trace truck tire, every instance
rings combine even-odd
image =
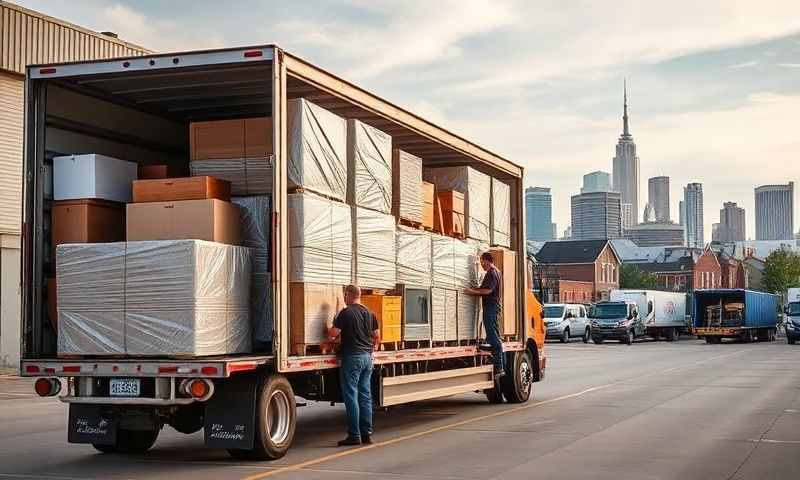
[[[231,456],[238,459],[261,460],[274,460],[283,457],[291,446],[296,427],[296,403],[292,387],[288,380],[283,375],[273,374],[261,381],[257,391],[254,446],[252,450],[228,450]]]
[[[713,344],[713,338],[710,336],[705,336],[705,342],[708,344]]]
[[[599,345],[604,343],[604,338],[600,336],[593,336],[592,339],[593,343]]]
[[[503,395],[508,403],[516,404],[527,402],[531,393],[534,374],[530,352],[526,350],[512,353],[510,361],[506,367],[506,375],[500,379],[500,385]]]
[[[140,454],[147,452],[154,444],[159,434],[160,430],[130,430],[118,429],[116,439],[116,443],[112,445],[107,445],[93,444],[94,448],[103,453]]]
[[[666,333],[666,337],[665,337],[668,342],[672,342],[676,341],[677,337],[675,329],[668,329]]]
[[[628,330],[626,335],[625,337],[621,339],[621,343],[623,343],[627,345],[632,345],[634,341],[634,334],[633,330]]]
[[[569,343],[570,339],[570,335],[569,328],[565,328],[563,332],[562,333],[560,340],[561,343]]]
[[[787,341],[789,345],[794,345],[796,343],[796,339],[793,337],[791,337],[787,336]]]
[[[490,404],[502,404],[504,400],[502,391],[499,382],[495,381],[495,387],[493,388],[484,390],[484,394],[485,394]]]

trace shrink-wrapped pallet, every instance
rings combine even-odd
[[[458,293],[457,304],[458,340],[476,340],[480,309],[479,307],[480,297],[469,295],[460,291]]]
[[[267,196],[253,196],[249,197],[232,197],[232,202],[240,208],[241,218],[242,244],[251,249],[252,263],[251,286],[251,319],[254,347],[258,349],[267,348],[272,343],[273,321],[273,314],[271,304],[272,287],[270,277],[271,263],[270,259],[271,237],[271,198]]]
[[[251,352],[250,299],[251,261],[249,248],[195,240],[161,241],[128,242],[125,263],[125,333],[126,353],[133,355],[202,356]]]
[[[396,233],[396,246],[397,252],[396,261],[397,283],[420,287],[431,287],[432,278],[431,235],[425,231],[402,226],[398,226]]]
[[[353,282],[363,288],[386,289],[393,289],[396,284],[396,254],[395,221],[393,216],[359,207],[353,207],[353,249],[354,255]]]
[[[431,290],[431,309],[432,341],[452,341],[457,340],[457,314],[458,304],[457,300],[458,294],[456,290],[433,287]]]
[[[478,282],[477,250],[474,243],[443,236],[432,234],[432,261],[433,267],[432,284],[439,287],[460,289],[477,286]]]
[[[289,186],[302,188],[344,201],[347,193],[347,171],[346,148],[347,127],[344,119],[302,98],[287,101],[288,121],[288,165],[287,169]]]
[[[358,120],[350,119],[347,123],[348,203],[360,207],[367,208],[388,214],[392,212],[392,138],[384,132]]]
[[[437,190],[455,190],[464,194],[466,224],[465,233],[467,237],[488,242],[490,238],[490,212],[491,180],[489,176],[468,166],[429,168],[423,170],[423,179],[435,184]]]
[[[231,194],[237,196],[271,194],[273,182],[273,156],[268,157],[224,159],[212,159],[194,160],[190,162],[190,170],[191,176],[209,176],[230,182],[231,186]]]
[[[478,252],[473,244],[468,241],[454,240],[454,285],[457,289],[468,288],[477,286],[479,277],[478,270],[481,270],[478,261]]]
[[[420,224],[423,223],[423,202],[422,179],[422,160],[418,157],[399,149],[394,149],[393,154],[392,168],[395,179],[393,185],[392,198],[394,215],[403,219]]]
[[[350,206],[306,192],[292,194],[288,195],[289,237],[289,281],[294,282],[347,285],[352,281],[351,266],[353,255],[352,214]]]
[[[491,244],[497,246],[510,247],[511,211],[511,197],[509,185],[497,179],[491,178]]]
[[[61,244],[56,249],[58,331],[57,348],[59,354],[74,355],[112,355],[125,353],[124,324],[125,290],[124,279],[125,257],[125,242],[117,243]]]

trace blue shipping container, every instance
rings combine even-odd
[[[742,289],[709,289],[694,291],[693,308],[693,323],[695,327],[706,327],[713,326],[758,328],[763,327],[776,327],[778,319],[777,311],[778,305],[778,297],[772,294]],[[708,307],[721,306],[732,306],[736,304],[743,304],[743,318],[736,315],[727,316],[723,317],[721,325],[715,324],[707,318]]]

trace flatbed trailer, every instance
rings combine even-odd
[[[110,60],[31,66],[27,68],[24,171],[22,360],[19,374],[37,378],[36,393],[55,396],[70,404],[68,426],[69,442],[93,444],[100,452],[144,452],[152,446],[164,424],[186,434],[204,429],[206,446],[226,449],[236,458],[275,459],[284,455],[291,445],[296,425],[295,395],[317,401],[341,402],[338,381],[339,359],[334,355],[291,355],[289,332],[287,178],[287,100],[303,97],[339,115],[368,123],[392,135],[394,146],[422,157],[425,166],[468,165],[496,176],[511,186],[511,248],[517,251],[516,285],[525,285],[523,168],[274,46],[261,46],[155,55]],[[171,163],[187,160],[187,124],[192,121],[247,117],[268,116],[272,118],[273,158],[272,276],[274,335],[272,350],[261,354],[182,358],[124,357],[57,357],[54,334],[46,319],[46,276],[53,271],[49,245],[49,203],[45,192],[48,173],[55,155],[91,151],[126,158],[145,157],[153,163]],[[381,407],[473,391],[484,392],[491,401],[526,402],[533,384],[544,377],[543,327],[540,308],[526,308],[527,289],[516,291],[516,334],[503,338],[509,373],[498,382],[494,379],[491,357],[469,341],[452,342],[446,346],[375,351],[374,400]]]

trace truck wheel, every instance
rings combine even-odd
[[[599,345],[604,343],[604,338],[599,336],[594,336],[593,335],[592,340],[595,344]]]
[[[560,339],[561,343],[569,343],[570,339],[570,335],[569,328],[565,328],[565,330],[563,331]]]
[[[632,330],[628,330],[626,336],[622,339],[622,343],[629,345],[632,345],[634,341],[634,334]]]
[[[532,365],[530,352],[526,350],[516,352],[512,355],[511,361],[506,368],[506,375],[500,379],[500,384],[502,392],[508,403],[524,403],[528,401],[532,388],[534,374]]]
[[[503,398],[503,394],[500,387],[496,381],[494,388],[484,390],[484,394],[485,394],[490,404],[502,404],[504,399]]]
[[[796,343],[796,339],[793,337],[791,337],[787,336],[787,340],[788,344],[793,345]]]
[[[591,337],[591,332],[590,327],[587,327],[584,334],[582,338],[583,343],[585,343],[585,344],[589,342]]]
[[[714,343],[712,337],[710,336],[705,336],[705,342],[708,344],[712,344]]]
[[[296,404],[293,390],[288,380],[283,375],[271,375],[262,381],[258,387],[256,408],[254,448],[250,450],[229,450],[231,456],[238,459],[273,460],[283,457],[291,446],[296,426]]]
[[[666,335],[666,340],[669,342],[674,342],[676,339],[676,333],[675,329],[668,329]]]

